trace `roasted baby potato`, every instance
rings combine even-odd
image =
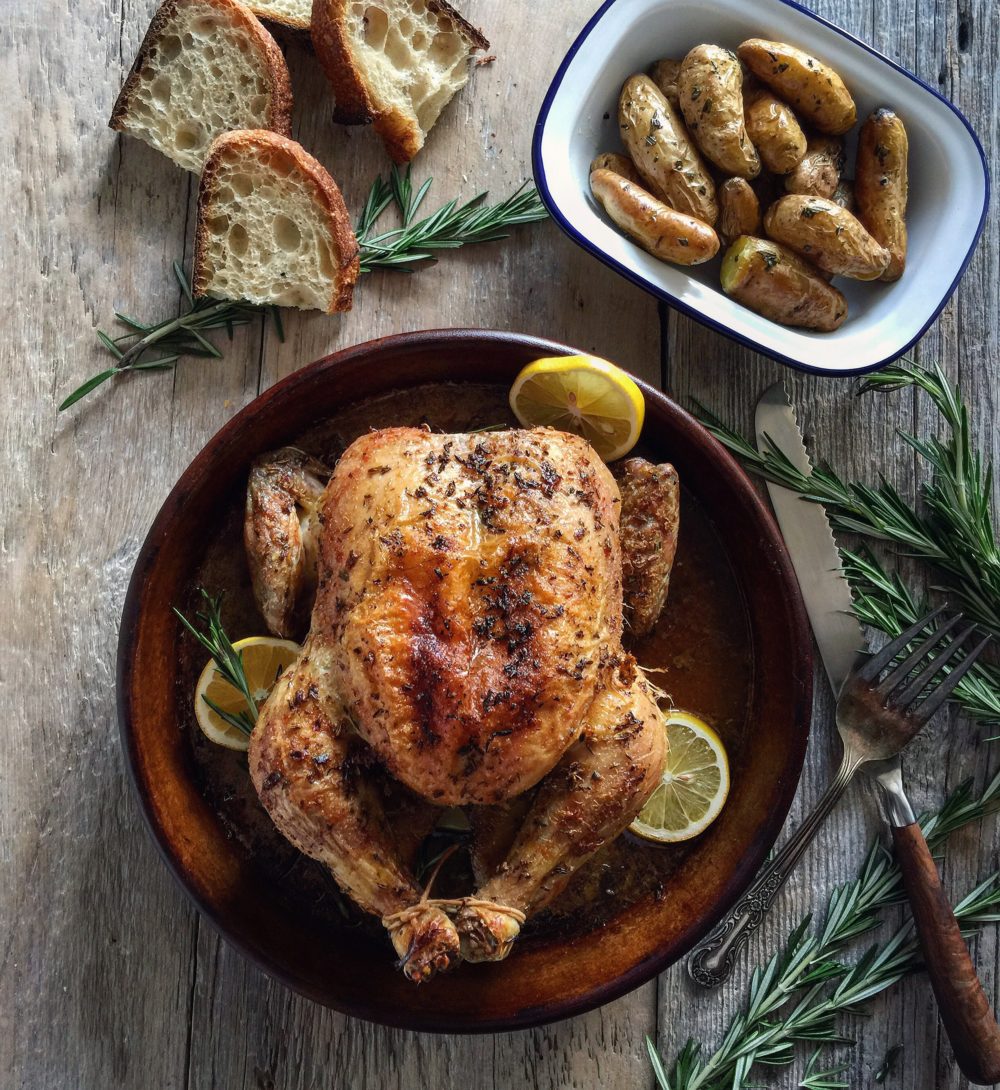
[[[759,232],[761,220],[760,207],[756,193],[747,180],[739,177],[728,179],[718,187],[717,194],[720,212],[717,227],[719,235],[727,245],[741,235],[752,235]]]
[[[844,142],[838,137],[818,136],[809,139],[805,154],[786,178],[785,187],[788,192],[832,198],[837,188],[845,163]]]
[[[599,169],[610,170],[639,185],[643,184],[641,179],[631,159],[622,154],[606,152],[598,155],[593,159],[590,165],[590,174]]]
[[[856,217],[831,199],[796,194],[783,197],[769,208],[764,218],[764,230],[769,237],[788,246],[824,271],[860,280],[877,280],[887,268],[891,256],[889,250],[874,239]]]
[[[718,213],[714,183],[708,172],[679,115],[648,76],[637,74],[628,79],[622,89],[619,105],[619,124],[623,142],[647,189],[671,208],[702,220],[709,225],[715,224]]]
[[[742,69],[736,56],[730,51],[716,45],[702,44],[689,51],[682,61],[678,78],[680,107],[690,133],[705,156],[727,174],[753,179],[761,170],[760,158],[746,130],[742,94]]]
[[[736,52],[753,74],[772,89],[820,132],[837,135],[845,133],[854,125],[857,115],[855,103],[839,75],[831,68],[803,51],[784,43],[754,38],[743,42]]]
[[[860,219],[871,235],[891,252],[890,262],[880,279],[887,281],[897,281],[904,271],[907,247],[907,233],[905,217],[908,194],[908,137],[902,121],[891,109],[882,108],[873,112],[862,127],[858,141],[855,189]]]
[[[744,305],[767,318],[785,325],[827,332],[837,329],[847,317],[847,302],[842,293],[824,280],[793,252],[773,241],[743,235],[731,245],[724,256],[721,273],[721,282],[724,292]]]
[[[720,244],[715,231],[700,219],[672,209],[641,187],[611,170],[599,169],[590,174],[590,185],[594,196],[617,226],[653,256],[665,261],[681,265],[695,265],[711,259],[718,252]]]
[[[807,150],[807,140],[791,108],[767,90],[761,89],[744,94],[744,115],[747,131],[763,162],[767,169],[777,174],[788,174],[801,161]]]
[[[674,108],[679,110],[678,77],[681,65],[681,61],[665,58],[655,62],[650,72],[650,77]]]

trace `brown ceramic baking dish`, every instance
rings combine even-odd
[[[198,583],[227,591],[225,621],[233,638],[265,631],[254,611],[239,540],[240,510],[249,464],[258,453],[293,442],[331,457],[370,426],[425,422],[448,431],[510,421],[504,394],[519,369],[531,359],[573,351],[552,342],[500,332],[446,329],[401,335],[347,349],[304,368],[267,391],[225,425],[190,465],[164,503],[140,552],[123,610],[118,657],[118,704],[122,741],[141,807],[153,837],[178,881],[225,937],[256,964],[300,993],[346,1013],[397,1026],[429,1031],[476,1032],[531,1026],[585,1011],[635,988],[684,954],[706,933],[751,880],[781,829],[798,782],[808,734],[812,676],[810,640],[798,588],[775,524],[741,469],[694,419],[658,391],[643,386],[647,409],[641,452],[676,464],[684,489],[678,559],[665,621],[634,653],[679,704],[712,720],[731,753],[732,791],[720,818],[701,836],[678,846],[646,845],[626,834],[584,869],[557,907],[529,925],[509,959],[494,965],[466,965],[421,987],[407,982],[395,967],[388,941],[363,921],[333,910],[342,904],[324,871],[292,850],[269,825],[247,783],[245,756],[210,746],[194,727],[190,696],[203,656],[182,633],[170,607],[193,608]]]

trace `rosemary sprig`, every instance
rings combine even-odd
[[[663,1090],[742,1090],[755,1064],[786,1065],[793,1061],[797,1043],[808,1042],[815,1046],[854,1043],[839,1031],[837,1016],[862,1014],[865,1004],[920,965],[919,949],[907,924],[852,963],[839,960],[844,948],[882,924],[885,909],[902,901],[902,881],[897,864],[877,839],[871,846],[857,878],[836,888],[830,898],[822,928],[811,933],[811,916],[806,916],[792,932],[783,950],[753,972],[745,1002],[714,1053],[703,1057],[702,1044],[690,1039],[678,1053],[669,1073],[651,1041],[647,1045],[656,1081]],[[968,782],[953,792],[936,814],[922,817],[921,826],[932,850],[939,850],[953,832],[1000,809],[1000,773],[975,797]],[[995,873],[966,896],[954,909],[967,935],[1000,918],[1000,873]],[[815,1055],[807,1069],[817,1086],[836,1077],[840,1070],[818,1071]]]
[[[221,616],[222,594],[214,598],[203,588],[199,586],[198,590],[205,603],[204,609],[196,613],[196,620],[200,621],[207,631],[200,630],[176,607],[172,610],[187,630],[208,652],[222,677],[241,693],[246,701],[247,709],[235,715],[224,710],[203,694],[202,700],[225,721],[248,736],[253,732],[259,710],[245,674],[242,653],[234,648],[222,625]]]
[[[394,166],[388,178],[377,176],[369,191],[355,230],[360,248],[361,273],[378,268],[392,268],[408,272],[421,262],[434,262],[434,251],[507,238],[512,226],[546,219],[547,213],[534,186],[525,183],[509,197],[496,205],[485,205],[485,191],[460,206],[454,199],[424,219],[413,222],[434,180],[428,177],[414,193],[409,167],[404,174]],[[279,309],[238,302],[195,299],[189,280],[178,262],[172,266],[188,308],[182,314],[148,326],[117,311],[115,316],[129,331],[115,339],[98,329],[98,340],[115,358],[114,364],[88,379],[60,403],[59,412],[69,408],[104,383],[127,372],[170,370],[182,356],[222,358],[223,353],[202,333],[224,327],[232,340],[234,326],[250,323],[259,315],[272,314],[279,337],[284,340]],[[380,233],[375,230],[378,220],[391,204],[397,207],[402,225]],[[163,354],[147,358],[153,350]]]

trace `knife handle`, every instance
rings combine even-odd
[[[777,854],[767,862],[749,889],[721,923],[692,953],[687,962],[688,973],[697,984],[707,988],[717,987],[731,976],[737,954],[761,924],[782,886],[827,816],[841,798],[861,763],[856,754],[847,748],[836,777],[810,814]]]
[[[936,997],[941,1019],[953,1048],[958,1065],[972,1084],[987,1085],[1000,1081],[1000,1031],[980,982],[950,903],[942,887],[937,868],[918,823],[892,828],[897,858],[909,899],[926,968]]]

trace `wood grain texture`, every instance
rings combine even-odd
[[[104,363],[93,336],[118,308],[157,318],[179,305],[169,262],[190,257],[193,180],[143,144],[110,133],[105,121],[156,3],[151,0],[39,0],[0,4],[0,82],[6,155],[0,167],[0,254],[10,286],[0,358],[4,382],[0,593],[8,611],[0,642],[0,692],[12,714],[0,742],[0,1085],[33,1089],[73,1087],[292,1090],[340,1085],[362,1088],[471,1087],[620,1088],[652,1085],[642,1037],[650,1031],[668,1056],[691,1034],[714,1044],[743,989],[744,975],[720,998],[695,993],[679,965],[654,984],[587,1016],[535,1031],[494,1037],[432,1038],[365,1025],[302,1001],[252,968],[201,921],[162,867],[127,789],[115,724],[113,661],[123,595],[139,544],[170,485],[210,435],[260,390],[331,349],[390,332],[432,326],[489,325],[545,335],[612,357],[653,382],[661,380],[661,332],[669,387],[682,403],[695,396],[747,430],[756,396],[781,373],[775,366],[655,304],[578,250],[550,224],[522,230],[507,243],[445,256],[439,266],[410,277],[384,272],[363,278],[350,315],[289,315],[284,343],[256,327],[239,330],[223,361],[186,361],[175,374],[136,376],[59,417],[58,399]],[[465,0],[463,10],[491,39],[498,61],[481,69],[447,110],[415,164],[415,177],[435,176],[432,202],[488,188],[499,197],[528,175],[530,133],[544,89],[561,56],[598,1]],[[926,0],[890,7],[867,0],[815,0],[815,9],[868,40],[954,99],[973,120],[1000,174],[1000,32],[994,0]],[[906,493],[914,488],[916,464],[893,429],[933,424],[925,403],[913,396],[853,398],[854,383],[787,374],[813,450],[843,472],[869,479],[882,470]],[[916,353],[962,379],[975,409],[977,435],[997,457],[999,227],[994,212],[963,286]],[[906,1043],[889,1086],[949,1090],[965,1086],[940,1030],[926,978],[913,977],[875,1004],[875,1018],[857,1024],[850,1083],[868,1087],[889,1045]],[[386,159],[375,133],[331,124],[331,101],[315,60],[301,36],[281,37],[296,84],[295,134],[337,177],[353,211]],[[769,953],[806,909],[853,872],[878,823],[870,797],[857,787],[803,863],[750,955]],[[997,760],[968,725],[943,721],[921,738],[906,763],[907,787],[916,805],[931,805],[970,774],[981,777]],[[993,822],[955,837],[943,873],[946,890],[965,891],[996,864],[1000,834]],[[834,739],[818,729],[792,820],[815,800],[833,771]],[[990,930],[972,948],[988,995],[995,997],[1000,946]],[[816,714],[828,723],[832,701],[818,684]],[[777,1072],[775,1086],[796,1086],[795,1072]]]

